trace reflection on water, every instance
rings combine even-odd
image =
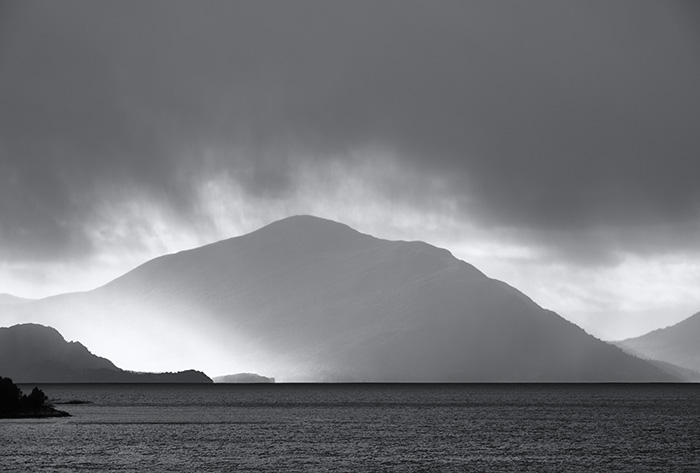
[[[700,386],[691,385],[274,385],[45,385],[40,388],[58,402],[74,400],[91,401],[85,404],[59,406],[74,415],[70,419],[0,420],[0,460],[4,471],[437,471],[700,471],[700,460],[694,451],[700,434]]]

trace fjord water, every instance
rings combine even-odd
[[[697,443],[700,436],[700,386],[689,384],[590,384],[586,385],[494,384],[414,385],[390,384],[313,385],[309,384],[240,385],[47,385],[39,386],[73,417],[60,419],[0,420],[0,470],[5,471],[161,471],[166,472],[221,471],[634,471],[700,471]],[[89,404],[59,404],[71,400],[89,401]]]

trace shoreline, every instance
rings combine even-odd
[[[72,415],[67,412],[55,409],[55,408],[47,406],[35,408],[22,408],[5,411],[0,411],[0,419],[19,419],[42,418],[48,418],[69,417]]]

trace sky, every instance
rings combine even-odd
[[[521,290],[539,303],[604,339],[621,339],[678,322],[700,310],[700,9],[696,2],[639,0],[570,2],[548,1],[294,1],[65,1],[0,0],[0,292],[31,298],[95,288],[156,256],[247,233],[288,215],[311,214],[336,220],[381,238],[428,241]]]

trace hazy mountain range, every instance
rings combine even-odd
[[[686,370],[685,377],[700,382],[700,312],[672,326],[655,330],[645,335],[620,341],[614,343],[627,352],[643,358],[671,364]]]
[[[87,292],[62,295],[19,305],[0,305],[0,324],[36,322],[54,326],[67,337],[82,342],[128,369],[159,371],[196,367],[208,373],[261,372],[282,381],[669,381],[679,379],[678,374],[624,353],[621,349],[596,339],[555,313],[542,308],[512,286],[490,278],[471,265],[453,257],[449,251],[420,242],[389,241],[362,234],[343,224],[308,216],[297,216],[278,221],[250,234],[154,259],[100,288]]]

